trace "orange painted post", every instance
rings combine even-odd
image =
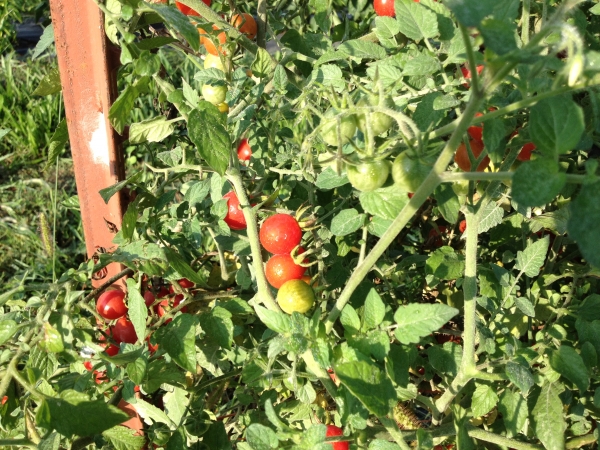
[[[112,128],[108,119],[109,109],[117,95],[116,74],[119,64],[118,52],[107,39],[104,30],[103,15],[93,0],[51,0],[50,4],[69,135],[88,256],[92,258],[99,252],[111,250],[114,234],[121,226],[125,205],[119,194],[115,195],[106,205],[98,191],[124,179],[124,169],[123,154],[118,135]],[[95,275],[93,283],[96,287],[106,278],[116,274],[123,268],[117,264],[113,264],[104,271]]]

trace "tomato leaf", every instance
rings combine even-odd
[[[396,19],[400,28],[400,32],[412,40],[417,41],[423,39],[432,38],[438,35],[438,23],[436,15],[434,12],[411,0],[396,0],[395,7]]]
[[[38,410],[36,416],[36,423],[50,430],[55,430],[68,438],[74,435],[85,436],[93,436],[113,427],[127,420],[129,416],[114,406],[107,404],[103,398],[91,401],[87,395],[73,390],[69,389],[61,392],[60,398],[45,398]]]
[[[452,342],[447,342],[442,346],[431,346],[427,351],[427,355],[433,368],[441,374],[453,377],[457,374],[460,366],[463,354],[462,347]]]
[[[365,221],[365,214],[359,214],[357,210],[352,208],[350,209],[343,210],[332,219],[330,230],[334,236],[344,236],[353,233],[362,227]]]
[[[361,331],[366,332],[379,326],[383,321],[385,314],[385,305],[377,292],[374,288],[371,288],[367,296],[363,309]]]
[[[158,343],[173,359],[176,363],[185,369],[190,371],[195,372],[196,368],[196,359],[195,340],[196,326],[199,320],[196,316],[188,314],[180,314],[173,319],[173,321],[158,329],[155,333],[155,338]]]
[[[127,279],[127,306],[129,309],[128,314],[139,340],[143,341],[146,334],[146,320],[148,317],[148,308],[137,286],[137,282],[132,278]]]
[[[200,155],[208,164],[213,169],[222,176],[228,167],[231,150],[231,145],[230,136],[225,126],[225,119],[223,114],[213,105],[203,100],[197,108],[191,111],[188,118],[188,129],[189,137],[196,147]]]
[[[287,334],[291,332],[291,318],[287,315],[282,312],[274,311],[269,310],[259,305],[255,307],[258,318],[270,329],[278,333],[283,334]]]
[[[428,259],[427,259],[425,267],[425,274],[432,275],[439,280],[453,280],[461,277],[464,271],[464,257],[455,252],[455,251],[452,247],[444,246],[434,251]]]
[[[336,375],[340,380],[342,384],[348,388],[361,402],[370,412],[378,416],[384,416],[388,414],[390,410],[390,406],[395,403],[397,396],[390,379],[386,376],[384,371],[379,368],[376,364],[365,361],[355,361],[335,365],[334,368]]]
[[[533,377],[528,369],[522,365],[516,362],[507,362],[505,371],[510,381],[514,383],[522,392],[524,395],[528,392],[534,384],[534,380]]]
[[[491,386],[483,384],[478,384],[472,398],[471,410],[473,417],[479,417],[485,415],[495,407],[498,402],[498,397],[495,391]]]
[[[382,218],[391,220],[395,219],[398,214],[409,200],[407,193],[391,185],[390,187],[382,188],[369,192],[362,192],[359,197],[360,202],[365,212]]]
[[[174,131],[174,127],[172,123],[168,121],[165,116],[158,116],[158,117],[150,119],[137,123],[132,124],[130,127],[129,136],[129,140],[131,144],[139,144],[145,142],[159,142],[171,135]]]
[[[552,351],[549,358],[550,366],[556,371],[575,384],[579,389],[582,394],[588,389],[590,381],[590,374],[580,354],[574,349],[566,345],[562,345],[556,350]]]
[[[549,238],[547,236],[527,246],[526,250],[517,252],[517,263],[515,264],[515,268],[530,277],[534,277],[538,275],[542,266],[543,266],[549,246]]]
[[[6,342],[17,332],[18,328],[17,323],[13,320],[2,320],[0,323],[0,346]]]
[[[541,158],[535,160],[526,162],[517,168],[514,174],[512,184],[512,195],[514,200],[522,206],[531,207],[538,206],[542,206],[552,201],[560,192],[566,184],[566,175],[559,171],[559,167],[556,161],[549,159]]]
[[[230,350],[233,339],[234,326],[231,318],[232,316],[230,312],[220,306],[216,306],[208,313],[202,314],[199,318],[201,327],[206,334],[207,338],[215,342],[222,348]]]
[[[570,207],[571,215],[567,226],[569,235],[576,240],[583,257],[596,267],[600,267],[600,240],[598,224],[600,220],[600,203],[598,200],[598,190],[600,187],[600,181],[592,184],[585,184],[581,189],[578,195],[571,203]]]
[[[171,27],[185,38],[193,50],[198,51],[200,46],[200,37],[197,29],[190,21],[190,20],[177,9],[172,6],[163,6],[159,4],[155,4],[146,2],[144,6],[149,8],[162,17],[167,25]]]
[[[574,148],[581,138],[584,128],[584,117],[582,108],[574,102],[570,96],[564,95],[546,99],[541,101],[531,108],[530,117],[530,128],[531,136],[538,149],[549,157],[554,158],[558,155],[566,153]]]
[[[531,416],[532,425],[535,433],[546,449],[551,450],[565,449],[565,434],[566,424],[563,415],[563,405],[560,399],[557,385],[546,382],[543,386],[540,394],[535,403]]]
[[[517,45],[515,37],[516,29],[516,24],[502,20],[487,18],[481,24],[480,31],[484,39],[486,46],[499,55],[504,55],[517,49]]]
[[[497,0],[447,0],[445,3],[452,11],[456,16],[459,22],[468,27],[477,27],[484,18],[492,14],[497,3]]]
[[[522,429],[528,417],[527,401],[518,393],[507,389],[501,396],[498,405],[498,410],[502,415],[503,421],[507,431],[508,437],[516,436]]]
[[[139,450],[143,448],[145,444],[145,440],[144,436],[135,435],[136,431],[123,426],[117,426],[107,430],[102,433],[103,437],[109,441],[116,450]]]
[[[253,450],[267,450],[279,448],[279,441],[275,432],[270,428],[258,423],[254,423],[249,426],[246,431],[246,439],[248,443]]]
[[[456,309],[443,304],[418,304],[414,303],[402,306],[395,312],[394,319],[398,325],[395,333],[396,337],[401,343],[405,344],[418,343],[421,338],[428,335],[442,327],[446,322],[460,312]]]

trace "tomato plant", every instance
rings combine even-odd
[[[290,215],[284,214],[276,214],[266,219],[262,224],[260,228],[260,242],[267,251],[274,254],[289,254],[300,242],[302,238],[302,231],[296,219]]]
[[[234,450],[382,449],[481,448],[596,448],[600,415],[598,361],[600,350],[600,218],[598,152],[600,14],[593,1],[456,1],[336,2],[214,3],[99,1],[108,39],[120,49],[117,99],[104,117],[122,138],[127,162],[125,179],[99,192],[106,201],[122,200],[125,213],[121,227],[101,218],[94,226],[105,227],[112,243],[60,275],[45,279],[34,271],[12,282],[10,292],[0,294],[0,398],[0,446],[37,448],[193,448]],[[67,103],[65,121],[49,145],[49,158],[61,175],[67,160],[60,152],[73,117]],[[117,312],[104,315],[100,300],[117,295]],[[0,212],[0,235],[16,228]],[[41,265],[53,262],[50,250],[39,256]],[[176,9],[184,6],[198,13],[187,18]],[[11,181],[7,190],[30,188]],[[141,416],[134,426],[130,412]]]

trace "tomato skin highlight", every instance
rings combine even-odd
[[[530,142],[531,143],[526,143],[521,149],[517,157],[517,160],[522,161],[530,161],[532,152],[536,149],[536,145],[535,144]]]
[[[247,13],[242,13],[242,15],[236,14],[231,18],[231,23],[234,27],[238,28],[240,32],[246,35],[248,39],[252,40],[256,37],[257,31],[257,24],[253,16]]]
[[[134,327],[131,321],[124,317],[121,317],[111,328],[111,333],[113,338],[118,344],[123,342],[133,344],[137,341],[137,335]]]
[[[348,178],[353,187],[362,192],[369,192],[378,189],[386,183],[390,170],[390,166],[389,162],[385,160],[368,162],[353,166],[348,166],[347,173]]]
[[[266,277],[268,281],[274,288],[278,289],[286,282],[294,279],[298,280],[301,279],[306,271],[306,267],[303,267],[295,263],[292,257],[288,254],[279,254],[271,257],[267,262],[265,268]]]
[[[112,320],[117,319],[127,314],[128,308],[124,303],[125,293],[119,290],[109,290],[111,291],[106,291],[99,296],[96,305],[97,312],[104,318],[108,320]]]
[[[459,168],[466,172],[471,171],[471,164],[469,158],[467,147],[464,143],[461,143],[458,148],[455,155],[455,161]],[[482,152],[484,148],[483,144],[475,140],[471,140],[469,143],[474,156],[475,156],[477,159]],[[490,160],[489,156],[486,155],[484,159],[480,162],[477,168],[479,172],[483,171],[489,166]]]
[[[407,152],[402,152],[394,161],[392,168],[392,175],[395,185],[410,193],[414,193],[423,182],[431,170],[431,167],[424,164],[417,160],[410,157]]]
[[[294,217],[286,214],[275,214],[264,221],[259,231],[260,242],[267,251],[274,254],[289,254],[300,242],[302,238],[302,231],[298,223]]]
[[[239,144],[237,150],[238,159],[241,161],[249,161],[251,158],[252,154],[252,150],[248,142],[248,139],[242,139]]]
[[[375,11],[378,16],[382,16],[395,17],[394,0],[374,0],[373,5]]]
[[[279,289],[276,300],[280,307],[285,313],[290,314],[297,312],[303,314],[309,311],[313,306],[315,302],[315,297],[314,292],[310,286],[300,279],[294,279],[286,282]]]
[[[230,191],[222,197],[227,200],[228,210],[227,214],[224,219],[228,226],[233,230],[241,230],[246,229],[247,225],[243,212],[239,207],[240,203],[238,198],[234,191]]]
[[[331,425],[327,425],[326,437],[343,436],[343,430],[337,426]],[[339,441],[341,442],[336,442],[330,444],[333,450],[349,450],[349,441]]]
[[[196,16],[200,16],[200,14],[191,8],[177,1],[175,3],[177,8],[185,15],[190,16],[188,15]],[[211,5],[211,0],[202,0],[206,5],[210,7]]]

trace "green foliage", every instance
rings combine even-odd
[[[113,0],[106,3],[108,37],[122,48],[118,98],[108,115],[113,127],[127,138],[128,178],[99,192],[105,202],[126,188],[135,194],[114,237],[115,248],[69,271],[45,288],[27,285],[1,295],[2,394],[0,443],[8,445],[27,431],[27,445],[78,447],[87,443],[108,448],[140,448],[146,443],[170,448],[328,450],[333,442],[349,442],[351,449],[433,448],[576,448],[597,443],[593,425],[599,418],[600,286],[597,142],[599,138],[597,8],[578,2],[447,0],[395,0],[396,17],[375,17],[368,2],[285,2],[268,6],[267,41],[277,37],[278,51],[267,52],[220,19],[231,15],[229,2],[214,2],[211,10],[198,0],[183,0],[202,15],[191,20],[172,6],[125,0]],[[305,266],[317,302],[306,314],[281,312],[266,280],[259,225],[275,211],[295,216],[302,227],[302,243],[289,254],[296,264]],[[120,263],[134,272],[126,282],[130,343],[118,342],[110,323],[97,316],[87,284],[91,276],[110,263]],[[463,173],[451,159],[462,141],[481,138],[492,163],[488,171]],[[206,46],[199,39],[196,22],[207,32],[214,23],[227,33],[221,70],[203,65]],[[59,116],[44,139],[51,160],[60,156],[67,143],[65,123]],[[358,180],[354,168],[390,165],[401,154],[418,161],[390,177],[382,171]],[[232,204],[222,196],[234,189],[248,228],[228,227]],[[30,87],[53,98],[57,74],[50,72]],[[203,100],[206,85],[227,89],[225,104]],[[249,161],[238,161],[236,148],[246,138],[253,152]],[[2,142],[26,130],[8,124]],[[530,161],[519,152],[529,142],[537,147]],[[340,426],[344,434],[328,438],[326,424]],[[103,351],[106,343],[119,347],[112,357]],[[398,180],[416,180],[409,192]],[[243,5],[254,14],[257,4]]]

